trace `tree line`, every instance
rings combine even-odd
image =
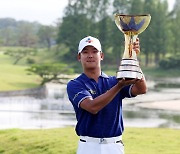
[[[54,26],[49,26],[41,25],[41,24],[37,22],[19,21],[14,20],[16,19],[10,18],[0,18],[0,45],[3,46],[13,46],[32,47],[45,47],[49,48],[53,45],[56,44],[56,32],[57,34],[56,27]]]
[[[152,63],[158,65],[160,60],[162,60],[166,55],[173,56],[177,56],[180,52],[180,45],[179,41],[180,35],[179,29],[180,19],[180,0],[176,0],[173,11],[168,11],[168,4],[167,0],[97,0],[69,0],[68,5],[65,10],[65,14],[59,26],[59,30],[57,39],[57,43],[64,43],[69,49],[66,55],[67,60],[72,61],[76,56],[77,52],[77,48],[79,40],[85,36],[91,35],[99,38],[102,44],[103,48],[103,52],[105,52],[106,58],[105,62],[112,63],[118,63],[124,49],[124,38],[123,34],[119,31],[115,24],[113,15],[114,13],[131,14],[150,14],[152,18],[150,24],[146,30],[141,34],[139,36],[141,44],[141,51],[140,58],[144,55],[145,62],[144,63],[146,67]]]

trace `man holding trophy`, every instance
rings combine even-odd
[[[136,73],[136,75],[127,72],[131,72],[129,65],[134,65],[134,63],[129,62],[128,58],[124,58],[125,62],[121,63],[123,68],[119,68],[117,75],[117,77],[113,76],[109,76],[101,71],[101,62],[104,58],[104,54],[102,51],[100,41],[96,38],[89,36],[84,38],[79,42],[78,53],[77,57],[81,64],[83,69],[83,73],[75,79],[70,81],[67,85],[67,91],[69,98],[74,108],[76,115],[77,120],[76,131],[77,134],[80,138],[77,151],[77,154],[124,154],[124,146],[122,140],[122,134],[124,129],[122,111],[122,99],[134,97],[138,95],[146,93],[146,81],[138,65],[138,70],[134,70],[141,73]],[[131,55],[130,60],[132,56],[133,56],[140,51],[139,43],[139,39],[137,38],[130,44],[126,43],[124,44],[128,44],[128,51]],[[115,15],[115,19],[120,21],[121,19],[116,16]],[[122,22],[126,24],[126,20]],[[122,71],[124,73],[118,73]]]

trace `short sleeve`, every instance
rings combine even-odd
[[[67,92],[69,99],[73,105],[74,106],[79,108],[79,106],[82,101],[87,98],[91,98],[92,97],[90,93],[86,89],[83,85],[83,84],[77,81],[73,80],[71,80],[67,85]]]
[[[122,89],[120,92],[122,97],[122,99],[127,98],[136,97],[134,96],[133,96],[131,92],[133,85],[128,85],[130,86],[126,86],[123,88]]]

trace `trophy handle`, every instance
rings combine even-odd
[[[134,51],[133,47],[133,43],[136,42],[137,37],[139,36],[137,35],[129,34],[131,33],[130,31],[127,35],[126,33],[124,34],[125,40],[125,48],[124,53],[122,58],[125,59],[133,59],[137,60],[137,56],[136,51]]]

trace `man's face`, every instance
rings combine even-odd
[[[88,69],[93,69],[97,67],[100,67],[100,61],[103,60],[104,55],[103,54],[102,52],[98,51],[95,47],[91,46],[86,46],[78,56],[78,60],[81,61],[83,68]]]

